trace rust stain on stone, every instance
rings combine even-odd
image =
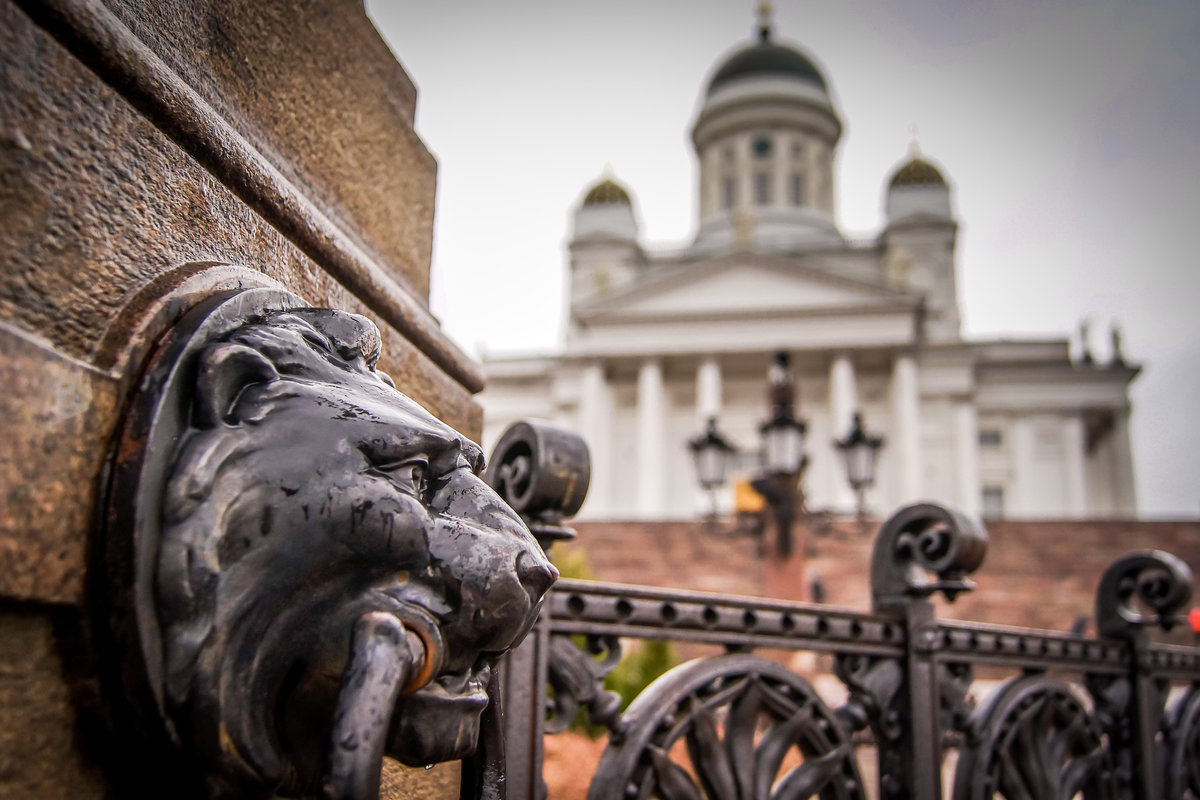
[[[0,595],[11,598],[74,603],[82,599],[86,540],[102,464],[116,417],[115,380],[75,362],[62,358],[36,341],[0,326],[0,387],[0,442],[0,482],[4,495],[0,510]]]

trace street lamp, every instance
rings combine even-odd
[[[777,549],[782,558],[790,557],[792,550],[792,528],[799,497],[799,478],[808,460],[803,450],[806,424],[794,416],[794,383],[789,367],[788,353],[777,352],[768,373],[768,388],[769,418],[760,428],[764,445],[764,473],[751,482],[751,486],[763,496],[775,519],[777,532]]]
[[[884,442],[883,437],[868,434],[863,427],[862,414],[855,411],[851,430],[844,440],[835,440],[835,446],[842,451],[845,462],[848,482],[857,494],[857,515],[859,520],[865,519],[865,491],[875,482],[878,453]]]
[[[702,488],[709,492],[712,502],[712,518],[716,517],[718,512],[715,490],[726,482],[730,459],[736,450],[718,433],[715,417],[709,417],[705,433],[689,441],[689,448],[692,453],[699,482]]]

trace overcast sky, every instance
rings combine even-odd
[[[838,222],[850,238],[871,238],[879,231],[884,181],[906,154],[914,125],[924,154],[942,167],[952,186],[959,221],[959,291],[966,336],[1075,336],[1081,319],[1091,318],[1093,351],[1107,359],[1110,321],[1122,323],[1126,357],[1146,365],[1133,387],[1135,465],[1143,514],[1194,517],[1200,510],[1200,270],[1195,242],[1200,223],[1200,3],[996,0],[845,0],[775,2],[775,37],[803,49],[824,72],[845,127],[836,164]],[[688,133],[707,77],[720,58],[751,40],[753,1],[658,0],[453,2],[373,0],[367,8],[418,87],[417,130],[440,162],[431,305],[450,335],[470,352],[553,351],[562,332],[565,248],[570,213],[607,164],[633,193],[643,241],[651,250],[681,246],[694,235],[696,168]]]

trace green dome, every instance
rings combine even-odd
[[[758,42],[735,53],[720,66],[708,84],[707,94],[711,95],[719,87],[742,78],[764,76],[775,76],[794,77],[814,85],[827,92],[827,86],[823,77],[809,58],[795,49],[771,42],[768,29],[763,29]]]
[[[929,162],[917,157],[913,157],[905,164],[898,169],[889,182],[890,187],[917,186],[927,185],[934,186],[947,186],[945,179],[939,170]]]
[[[583,201],[583,206],[610,205],[622,204],[627,205],[633,205],[630,196],[626,190],[610,178],[605,178],[595,185],[587,192]]]

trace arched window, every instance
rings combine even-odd
[[[758,205],[767,205],[771,203],[771,174],[763,169],[755,173],[755,200]]]
[[[793,206],[802,207],[805,203],[806,197],[805,188],[804,175],[798,172],[793,172],[790,176],[790,201]]]

